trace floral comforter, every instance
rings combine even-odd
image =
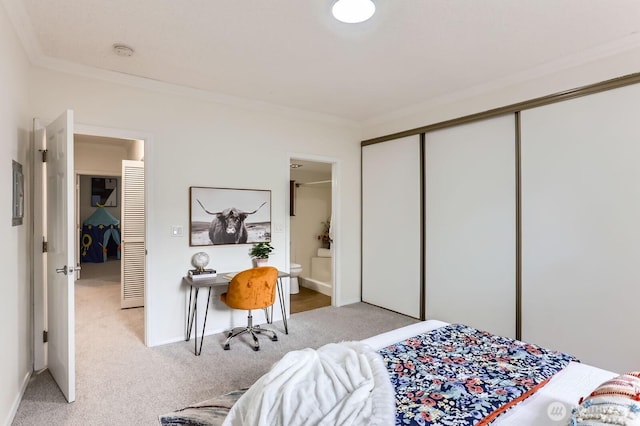
[[[413,337],[380,350],[396,392],[396,425],[421,425],[443,426],[484,425],[491,423],[498,416],[542,387],[555,374],[575,359],[569,355],[544,349],[538,346],[484,332],[459,324],[452,324]]]

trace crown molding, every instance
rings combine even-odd
[[[257,100],[222,94],[211,91],[166,82],[133,75],[74,63],[45,55],[36,37],[35,32],[21,1],[17,0],[2,0],[11,23],[20,40],[29,60],[33,66],[90,79],[94,79],[145,90],[178,96],[188,97],[224,105],[296,118],[328,124],[343,126],[360,130],[361,126],[359,122],[334,115],[306,110]]]
[[[529,69],[493,80],[489,82],[473,86],[454,92],[440,96],[434,97],[424,102],[396,110],[386,114],[383,114],[361,121],[364,128],[383,124],[395,120],[410,116],[425,110],[479,96],[512,86],[524,83],[548,76],[576,67],[584,65],[635,49],[640,48],[640,33],[635,33],[626,37],[607,43],[599,45],[587,50],[551,61]]]
[[[21,1],[13,0],[2,0],[2,3],[7,13],[8,18],[12,25],[14,30],[18,37],[29,60],[33,64],[38,57],[42,55],[42,50],[40,45],[35,36],[35,32]]]

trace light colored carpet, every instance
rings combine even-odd
[[[193,353],[193,340],[150,348],[143,345],[143,308],[119,310],[119,282],[112,282],[113,273],[102,278],[84,269],[86,274],[76,285],[76,402],[68,405],[47,371],[34,376],[28,386],[13,423],[19,425],[158,425],[158,415],[238,389],[249,386],[286,352],[307,347],[316,348],[326,343],[348,340],[357,340],[412,323],[416,320],[362,303],[337,308],[327,307],[292,315],[289,324],[290,335],[283,334],[281,321],[274,323],[273,328],[279,331],[279,342],[261,339],[261,350],[255,353],[248,344],[235,344],[230,352],[222,350],[223,334],[213,335],[205,337],[202,355],[196,358]]]
[[[113,283],[120,283],[121,275],[121,260],[111,259],[103,263],[81,263],[80,280],[76,283],[84,285],[99,285],[106,282]]]

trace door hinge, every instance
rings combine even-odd
[[[42,251],[43,253],[47,253],[48,251],[48,242],[43,238],[42,247]]]
[[[42,162],[45,163],[47,162],[47,150],[45,149],[43,150],[39,150],[42,154]]]
[[[48,341],[48,332],[47,330],[43,330],[43,343],[47,343]]]

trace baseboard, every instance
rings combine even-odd
[[[10,426],[13,422],[16,414],[25,392],[26,392],[27,387],[32,375],[30,370],[25,376],[19,393],[16,397],[12,405],[10,412],[8,413],[8,417],[4,423],[6,426]]]
[[[207,322],[207,328],[204,334],[205,337],[217,334],[222,333],[232,327],[237,327],[246,325],[246,312],[245,310],[243,316],[239,317],[239,322],[229,324],[225,327],[213,326],[211,317]],[[183,333],[181,335],[166,339],[150,342],[149,347],[153,347],[182,342],[185,342],[185,337]],[[282,316],[278,306],[274,306],[273,317],[274,322],[282,321]],[[264,316],[257,317],[258,313],[254,314],[254,318],[257,324],[262,324]],[[198,338],[201,338],[201,324],[198,329]],[[194,336],[192,334],[189,344],[193,345]],[[287,310],[287,319],[289,319],[291,315],[288,307]],[[238,312],[243,312],[242,310],[238,310]]]
[[[194,336],[192,335],[189,342],[185,342],[185,338],[183,333],[183,335],[167,339],[152,342],[149,347],[154,347],[182,342],[188,343],[193,344]],[[209,330],[208,326],[205,333],[205,337],[225,331],[227,329],[217,329]],[[198,334],[198,338],[200,340],[201,334]],[[199,329],[199,333],[202,331]]]
[[[299,284],[304,287],[311,289],[325,295],[332,297],[333,295],[333,290],[332,286],[322,282],[312,279],[303,277],[299,277]]]

